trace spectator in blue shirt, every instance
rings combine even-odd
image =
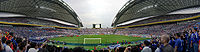
[[[169,45],[170,44],[174,49],[175,47],[175,41],[173,37],[170,37]]]
[[[187,50],[186,41],[187,41],[185,36],[185,32],[183,32],[181,33],[181,37],[183,48],[183,52],[185,52]]]
[[[191,35],[191,42],[190,46],[191,46],[194,52],[198,52],[198,43],[199,37],[197,36],[199,36],[197,31],[198,30],[194,28],[193,30],[192,28],[193,33]]]
[[[174,36],[176,36],[176,40],[174,52],[182,52],[183,50],[183,43],[182,45],[183,41],[181,39],[180,34],[178,33]]]
[[[191,48],[190,47],[190,41],[191,43],[190,38],[190,34],[188,32],[184,32],[185,34],[185,42],[186,48],[186,52],[189,52]],[[191,33],[192,33],[192,32],[191,31]]]

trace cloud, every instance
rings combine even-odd
[[[77,14],[81,19],[82,23],[83,23],[84,27],[88,27],[91,28],[92,26],[92,24],[102,24],[103,29],[104,28],[109,27],[111,27],[111,24],[114,18],[117,13],[128,0],[63,0],[67,3],[68,3]]]

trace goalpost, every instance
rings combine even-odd
[[[101,42],[101,38],[84,38],[84,44],[85,44],[87,39],[95,39],[100,40],[100,44]]]

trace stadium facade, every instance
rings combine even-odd
[[[165,22],[163,23],[165,23],[171,20],[175,20],[172,22],[179,21],[189,20],[192,18],[193,19],[197,18],[200,16],[196,16],[199,14],[200,10],[198,10],[200,7],[200,0],[131,0],[129,1],[120,9],[118,13],[115,17],[112,23],[112,26],[118,28],[118,27],[121,28],[125,28],[134,27],[139,25],[140,27],[140,25],[142,26],[149,23],[153,24],[153,23],[157,24],[163,21]],[[190,19],[188,19],[189,17]],[[180,17],[181,16],[183,17]]]
[[[31,20],[36,20],[41,21],[41,22],[37,22],[39,23],[43,23],[43,24],[39,24],[40,25],[51,26],[55,26],[55,25],[48,24],[44,24],[46,22],[42,22],[43,21],[48,21],[48,22],[61,24],[61,27],[61,28],[70,27],[75,27],[75,28],[79,27],[83,27],[82,23],[79,17],[78,16],[70,6],[63,1],[61,0],[0,0],[0,5],[1,3],[0,8],[1,6],[0,10],[1,14],[0,12],[2,18],[1,18],[2,20],[7,18],[8,19],[12,18],[10,17],[20,18],[20,17],[24,18],[24,20],[30,19]],[[3,24],[7,24],[9,23],[5,23],[5,21],[3,21],[3,22],[0,23]],[[30,23],[26,23],[25,21],[25,25],[31,25]],[[56,25],[57,26],[55,27],[60,27],[59,25]],[[7,16],[6,16],[2,14],[7,14]],[[19,20],[21,19],[17,19],[15,20]],[[38,24],[36,22],[37,26]],[[10,21],[6,21],[7,22],[8,22]]]

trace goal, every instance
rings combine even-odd
[[[84,38],[84,44],[86,44],[86,42],[92,44],[97,43],[101,43],[101,38]]]

